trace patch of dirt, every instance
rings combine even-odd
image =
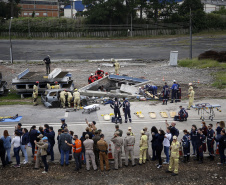
[[[213,82],[213,77],[211,74],[217,71],[216,69],[212,69],[208,68],[204,69],[187,68],[179,67],[172,67],[168,65],[168,62],[164,61],[152,61],[146,60],[141,63],[147,65],[133,66],[121,66],[120,71],[119,71],[121,75],[126,75],[139,78],[144,77],[145,79],[152,80],[154,84],[158,86],[158,92],[162,91],[162,87],[166,81],[170,87],[175,79],[178,82],[182,88],[182,99],[187,98],[188,83],[192,82],[194,86],[195,94],[195,99],[204,98],[221,98],[226,96],[226,90],[222,90],[212,87],[211,85]],[[57,62],[59,63],[51,63],[51,71],[55,68],[60,68],[64,70],[68,71],[72,73],[72,78],[74,81],[75,87],[78,88],[85,86],[88,82],[88,78],[92,72],[94,74],[98,67],[99,67],[106,72],[110,73],[114,73],[114,67],[110,67],[102,66],[102,62],[95,63],[85,62],[73,62],[63,63]],[[16,88],[11,86],[12,78],[14,78],[21,72],[27,68],[31,71],[38,72],[45,72],[45,65],[36,64],[32,64],[20,63],[22,64],[4,65],[0,65],[0,72],[2,70],[3,80],[7,80],[9,88]],[[127,63],[138,63],[142,61],[130,61]]]
[[[161,169],[157,169],[155,165],[157,161],[152,162],[148,162],[142,166],[138,165],[134,167],[131,166],[127,167],[123,167],[118,170],[112,170],[108,172],[95,171],[91,170],[87,172],[84,165],[82,167],[81,173],[74,172],[75,165],[73,160],[69,166],[60,167],[60,164],[50,164],[49,168],[49,172],[46,174],[42,174],[43,169],[35,170],[33,169],[34,165],[30,164],[16,169],[12,167],[7,167],[0,170],[1,184],[12,184],[16,185],[25,184],[88,184],[96,185],[113,184],[132,184],[130,185],[145,184],[155,185],[164,184],[220,184],[225,184],[226,177],[225,174],[225,166],[217,166],[216,161],[210,162],[206,157],[203,164],[199,164],[191,158],[191,162],[185,164],[180,162],[179,167],[179,175],[174,177],[169,174],[164,172],[168,169],[168,165],[164,165]],[[111,168],[113,168],[115,164],[110,164]]]

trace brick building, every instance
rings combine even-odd
[[[21,12],[20,17],[32,17],[32,15],[33,13],[35,17],[59,17],[59,5],[58,0],[21,0],[19,4],[19,5],[21,8]]]

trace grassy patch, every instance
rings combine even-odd
[[[178,65],[182,67],[199,68],[213,68],[226,69],[226,63],[221,63],[217,61],[213,60],[199,60],[196,58],[191,60],[189,59],[183,59],[178,61]]]
[[[212,86],[222,89],[226,88],[226,71],[222,71],[218,72],[214,74],[215,80],[215,81],[212,85]]]
[[[0,106],[5,105],[32,105],[33,103],[32,102],[28,102],[16,101],[1,101],[0,104]]]

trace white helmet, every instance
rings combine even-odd
[[[100,70],[100,68],[97,69]]]
[[[91,73],[91,76],[93,76],[93,73]]]

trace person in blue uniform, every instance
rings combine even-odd
[[[200,128],[198,129],[197,144],[197,156],[196,160],[199,161],[200,164],[203,163],[203,151],[205,143],[205,138],[206,140],[205,134],[204,136],[202,128]]]
[[[186,129],[184,130],[183,131],[184,135],[181,141],[182,141],[182,142],[184,157],[183,161],[184,163],[189,162],[190,154],[190,137],[189,133]]]
[[[169,88],[166,82],[165,81],[165,85],[163,87],[163,92],[162,90],[163,96],[163,105],[166,104],[167,106],[167,103],[169,96],[170,93]]]
[[[214,135],[215,133],[213,129],[212,130],[213,126],[214,125],[210,124],[208,125],[207,136],[207,145],[210,157],[210,160],[213,161],[214,159]]]
[[[176,103],[177,101],[176,102],[177,97],[177,93],[178,89],[179,88],[177,82],[176,84],[176,80],[174,80],[173,83],[172,88],[171,86],[172,91],[171,98],[171,102],[169,103],[173,103],[174,102],[174,98]]]
[[[123,109],[125,116],[125,123],[127,123],[128,119],[127,121],[127,116],[129,119],[130,124],[132,122],[131,118],[130,109],[130,102],[124,98],[123,99]]]
[[[216,138],[214,133],[214,138],[218,143],[219,141],[219,150],[220,158],[221,162],[216,164],[222,165],[226,162],[226,158],[224,152],[224,151],[226,147],[226,136],[225,131],[223,128],[221,131],[221,135]]]
[[[192,125],[192,128],[190,134],[191,138],[190,136],[191,140],[193,149],[193,154],[191,155],[196,155],[197,151],[196,148],[197,150],[197,141],[198,133],[196,125]]]
[[[122,117],[121,119],[120,109],[122,106],[121,102],[117,100],[119,99],[117,98],[115,98],[115,101],[111,104],[110,105],[111,108],[114,109],[115,121],[116,125],[117,124],[118,119],[121,125],[122,122]]]
[[[67,129],[67,124],[65,123],[65,119],[63,117],[61,120],[62,126],[61,124],[61,128],[63,131],[66,127]]]

